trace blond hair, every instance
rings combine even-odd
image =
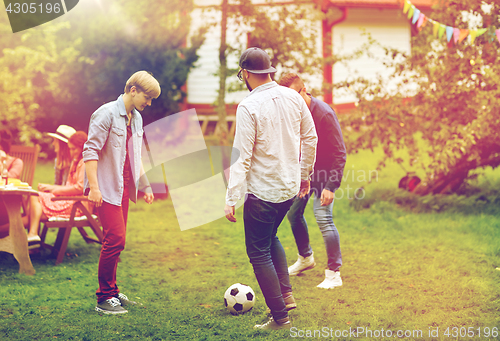
[[[135,86],[138,92],[143,92],[150,96],[154,98],[158,98],[161,92],[160,86],[158,81],[154,78],[152,74],[146,71],[138,71],[131,76],[127,81],[124,89],[125,93],[129,93],[132,87]]]

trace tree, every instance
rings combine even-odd
[[[228,0],[222,0],[221,7],[221,39],[219,51],[219,86],[217,104],[218,120],[217,131],[215,132],[219,140],[219,144],[224,145],[228,145],[228,135],[226,115],[225,92],[226,94],[227,65],[227,47],[226,36],[227,26],[228,4]],[[227,165],[227,157],[225,154],[223,160]]]
[[[151,108],[146,109],[143,114],[145,124],[179,111],[186,94],[183,89],[188,73],[198,57],[196,51],[203,41],[203,31],[194,36],[191,45],[187,46],[190,21],[188,14],[192,7],[192,1],[178,0],[163,1],[152,6],[146,0],[123,0],[104,4],[96,10],[97,3],[81,4],[77,11],[72,11],[60,19],[22,33],[12,34],[6,21],[0,23],[1,40],[0,69],[2,96],[0,103],[4,109],[0,117],[1,126],[12,130],[15,135],[19,132],[21,142],[35,141],[39,143],[45,141],[40,131],[54,131],[59,124],[70,124],[78,130],[86,130],[91,114],[102,104],[115,99],[123,91],[125,83],[132,73],[139,70],[150,70],[161,84],[162,93]]]
[[[114,100],[122,92],[126,81],[134,71],[149,70],[160,83],[162,94],[143,114],[145,124],[178,112],[187,94],[183,89],[189,72],[198,58],[196,53],[203,41],[203,31],[193,36],[189,48],[187,45],[190,23],[189,13],[193,5],[192,1],[174,0],[158,2],[152,7],[147,0],[123,0],[118,3],[105,4],[104,15],[96,16],[91,12],[80,11],[78,17],[72,20],[75,28],[69,40],[82,36],[85,56],[92,60],[92,64],[78,71],[75,77],[81,79],[81,86],[76,90],[82,94],[79,99],[81,114],[87,117],[86,124],[92,112],[102,104]]]
[[[281,4],[275,5],[269,4],[261,6],[257,4],[253,4],[251,0],[240,0],[229,6],[229,16],[233,19],[233,23],[242,27],[247,36],[247,43],[248,47],[258,47],[267,51],[271,58],[271,64],[279,69],[278,78],[282,74],[289,72],[312,75],[322,73],[322,60],[317,53],[316,37],[317,31],[314,25],[314,19],[319,18],[323,14],[313,8],[312,3],[308,5],[299,0],[291,1],[286,5]],[[241,54],[246,46],[232,46],[232,52]],[[236,73],[238,69],[232,69],[228,76]],[[242,89],[233,86],[230,90]]]
[[[288,6],[260,6],[253,4],[251,0],[237,0],[230,3],[226,0],[222,0],[220,8],[221,14],[221,41],[219,53],[219,89],[216,104],[218,115],[218,122],[215,134],[218,138],[220,145],[228,145],[228,137],[226,115],[226,105],[225,100],[226,88],[230,91],[243,90],[244,86],[241,82],[230,84],[226,87],[227,79],[238,72],[239,68],[228,68],[227,63],[228,54],[235,53],[239,56],[248,47],[259,47],[270,53],[272,65],[281,69],[282,73],[292,71],[300,73],[308,73],[319,72],[321,65],[321,59],[312,57],[316,47],[315,43],[316,39],[312,33],[310,22],[302,20],[307,17],[308,10],[292,2]],[[247,34],[247,46],[232,46],[226,42],[226,34],[228,22],[241,30],[241,35]],[[226,155],[229,150],[223,149],[223,158],[224,168],[228,168],[230,155]],[[268,32],[273,32],[272,36]],[[296,46],[301,46],[300,50]]]
[[[497,167],[500,163],[500,54],[492,27],[500,22],[500,5],[495,3],[485,6],[481,0],[454,0],[440,3],[429,17],[446,25],[462,29],[472,28],[466,19],[472,16],[483,20],[479,27],[488,28],[489,32],[477,37],[473,44],[465,42],[446,44],[446,40],[434,38],[430,23],[412,38],[412,55],[407,55],[386,48],[387,59],[385,64],[395,71],[388,79],[379,79],[375,82],[358,79],[336,85],[354,90],[359,98],[359,107],[343,119],[343,124],[352,127],[357,134],[346,134],[349,152],[356,152],[361,149],[383,148],[385,154],[378,167],[383,167],[389,158],[401,164],[406,160],[412,168],[422,167],[426,172],[426,178],[414,191],[420,194],[456,192],[475,168],[488,166]],[[397,150],[405,148],[409,151],[407,160],[397,156]]]
[[[43,29],[34,29],[15,35],[10,34],[2,43],[2,53],[0,57],[0,88],[3,95],[0,98],[0,105],[3,109],[0,118],[1,127],[10,130],[22,144],[41,139],[41,134],[36,130],[37,123],[46,118],[46,112],[50,111],[55,103],[62,103],[70,100],[71,94],[66,87],[60,85],[61,80],[68,76],[72,64],[78,63],[80,41],[62,43],[57,36],[69,28],[68,22],[46,24]],[[57,117],[56,111],[52,117]],[[3,23],[2,28],[7,27]]]

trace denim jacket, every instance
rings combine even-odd
[[[120,95],[117,100],[103,105],[93,113],[90,120],[88,138],[83,150],[83,162],[94,160],[98,161],[97,166],[97,175],[99,187],[104,201],[110,204],[121,206],[123,191],[123,172],[126,156],[127,120],[127,114],[122,95]],[[138,189],[144,190],[150,186],[145,175],[139,180],[141,164],[141,149],[143,142],[143,122],[140,113],[134,108],[131,120],[132,137],[129,142],[129,155],[133,177],[133,185],[135,190],[130,191],[130,199],[136,203]],[[85,173],[84,188],[86,195],[90,187]]]

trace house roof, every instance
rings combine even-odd
[[[330,3],[338,7],[362,7],[367,8],[365,7],[380,8],[396,8],[400,7],[400,0],[329,0]],[[411,3],[418,8],[429,8],[437,1],[433,0],[411,0]]]

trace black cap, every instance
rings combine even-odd
[[[240,57],[239,66],[244,69],[251,73],[261,74],[272,73],[277,72],[275,68],[271,66],[270,56],[264,51],[256,47],[253,47],[246,50]]]

